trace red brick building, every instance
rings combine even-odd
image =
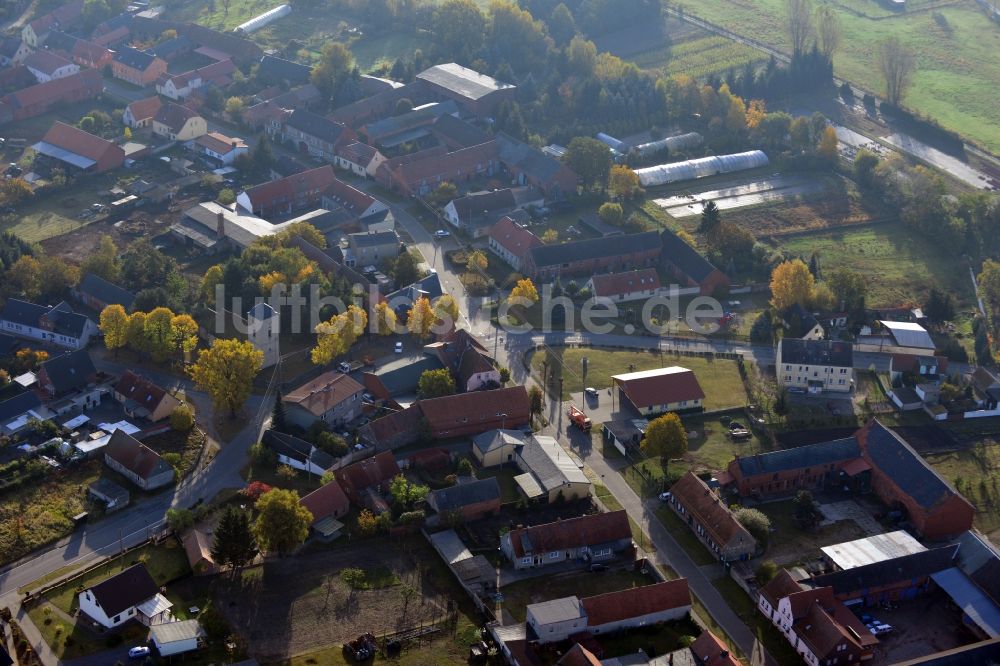
[[[375,179],[378,183],[394,192],[404,195],[426,195],[443,182],[450,182],[457,185],[481,176],[489,176],[494,174],[499,164],[499,156],[497,143],[491,140],[485,143],[449,152],[445,146],[441,145],[411,154],[386,160],[378,168]]]
[[[505,428],[517,428],[528,423],[530,418],[528,396],[524,385],[493,390],[472,392],[419,401],[418,404],[429,427],[433,437],[441,439],[477,435],[492,429]]]
[[[971,529],[976,509],[948,482],[943,478],[900,436],[873,419],[851,437],[779,451],[734,459],[719,479],[722,484],[733,488],[741,495],[761,498],[779,495],[791,495],[803,488],[848,487],[861,492],[871,490],[890,508],[903,511],[916,530],[927,539],[939,540]]]
[[[559,276],[591,275],[599,273],[628,271],[654,266],[659,259],[661,248],[659,232],[652,231],[606,238],[591,239],[529,248],[521,260],[521,272],[532,279],[550,281]]]
[[[36,153],[71,168],[89,173],[101,173],[121,166],[125,158],[124,150],[113,142],[91,134],[72,126],[56,121],[41,140],[32,146]]]
[[[380,492],[387,492],[392,479],[401,472],[392,453],[388,452],[382,452],[371,458],[366,459],[338,470],[334,474],[337,482],[351,502],[357,504],[363,504],[365,491],[373,488]]]
[[[31,86],[6,95],[0,101],[0,121],[21,120],[38,116],[47,112],[57,105],[74,103],[95,98],[104,91],[103,79],[97,70],[86,70],[67,77]]]

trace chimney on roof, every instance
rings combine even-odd
[[[218,210],[216,214],[216,229],[217,237],[221,238],[225,237],[224,214],[222,210]]]

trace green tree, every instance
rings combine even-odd
[[[36,299],[40,291],[40,264],[32,255],[24,254],[12,263],[4,275],[5,289],[7,293],[23,295],[28,300]]]
[[[471,272],[484,272],[488,267],[488,260],[486,254],[481,250],[475,250],[470,253],[466,263],[467,270]]]
[[[795,519],[799,526],[804,529],[814,526],[818,519],[818,513],[815,501],[811,492],[807,490],[799,490],[793,501]]]
[[[194,515],[190,510],[181,508],[171,508],[166,511],[166,522],[169,528],[177,532],[181,532],[191,527],[194,522]]]
[[[435,299],[433,304],[433,308],[436,321],[435,324],[443,329],[449,330],[455,327],[459,321],[460,313],[458,304],[450,294],[444,294]]]
[[[741,525],[746,528],[758,543],[765,545],[768,541],[770,530],[770,520],[767,515],[758,509],[746,507],[741,507],[734,512],[734,516]]]
[[[839,267],[827,274],[826,283],[830,288],[838,302],[837,307],[841,308],[855,316],[863,313],[868,286],[868,279],[862,274],[843,267]]]
[[[233,339],[215,339],[209,349],[200,350],[197,362],[189,368],[189,374],[199,389],[209,393],[217,410],[228,410],[230,417],[235,417],[237,408],[245,403],[250,394],[253,380],[262,367],[263,361],[263,352],[255,348],[250,342]]]
[[[422,399],[427,399],[446,396],[454,394],[456,390],[456,386],[450,371],[445,368],[434,370],[427,370],[422,373],[418,382],[418,396]]]
[[[170,424],[172,429],[181,432],[188,432],[193,428],[195,421],[193,408],[186,404],[181,404],[174,408],[170,416]]]
[[[311,76],[312,82],[327,99],[332,99],[338,88],[345,78],[349,76],[354,67],[354,60],[349,50],[344,44],[331,41],[324,46],[318,63],[314,66]]]
[[[39,293],[42,298],[50,300],[62,299],[68,290],[77,284],[80,276],[78,268],[57,257],[43,256],[39,261]]]
[[[218,203],[224,206],[228,206],[236,202],[236,194],[231,188],[223,188],[218,192],[217,199]]]
[[[258,552],[258,548],[249,511],[229,504],[223,513],[217,526],[214,531],[211,553],[214,561],[218,566],[230,566],[235,573],[252,562]]]
[[[165,307],[159,307],[146,314],[144,322],[144,334],[146,341],[146,349],[156,361],[164,361],[173,349],[173,334],[172,321],[175,314]]]
[[[575,137],[569,144],[563,159],[567,166],[577,174],[585,187],[603,186],[607,183],[612,163],[611,155],[608,146],[597,140],[589,137]]]
[[[300,504],[298,492],[292,490],[274,489],[260,497],[256,505],[258,513],[254,527],[254,534],[262,549],[267,552],[274,552],[280,555],[287,555],[303,543],[308,535],[309,528],[314,518],[308,509]]]
[[[463,457],[459,461],[456,466],[456,474],[463,476],[472,476],[474,472],[472,464],[468,458]]]
[[[561,47],[567,45],[577,32],[577,27],[572,13],[564,2],[560,2],[553,10],[548,21],[549,33],[557,45]]]
[[[233,121],[238,122],[241,120],[242,114],[245,108],[245,104],[242,98],[235,96],[231,96],[226,101],[224,109],[225,114],[229,116]]]
[[[650,421],[644,438],[641,443],[642,450],[649,456],[656,456],[660,458],[662,467],[666,468],[669,459],[681,456],[687,451],[688,445],[687,433],[678,415],[671,412]]]
[[[941,323],[953,319],[955,315],[955,305],[953,297],[949,293],[939,290],[935,287],[932,287],[928,296],[924,309],[924,313],[930,321]]]
[[[408,508],[415,503],[424,499],[429,491],[429,487],[409,482],[404,475],[399,474],[390,482],[390,493],[395,504],[399,506]]]
[[[509,368],[505,367],[500,367],[499,370],[500,383],[505,384],[510,381],[511,377],[511,372]]]
[[[620,226],[624,218],[623,207],[618,203],[610,203],[606,202],[601,205],[598,210],[598,216],[602,222],[616,226]]]
[[[420,275],[418,263],[414,255],[409,252],[403,252],[395,259],[392,270],[392,275],[397,289],[400,289],[413,283],[419,279]]]
[[[441,51],[449,57],[467,61],[484,44],[486,36],[486,20],[479,8],[473,0],[446,0],[435,11],[434,25],[436,30],[437,42]]]
[[[532,386],[528,392],[530,413],[537,415],[540,415],[543,410],[543,391],[537,386]]]
[[[636,172],[627,166],[623,165],[612,165],[609,177],[609,190],[612,196],[617,199],[630,199],[641,191],[640,181]]]
[[[716,229],[721,222],[721,215],[719,209],[714,201],[709,201],[704,204],[698,229],[699,232],[708,233]]]
[[[755,575],[758,587],[764,585],[774,578],[778,571],[778,565],[772,560],[765,560],[755,569]]]
[[[121,272],[118,263],[118,248],[110,236],[102,235],[96,250],[87,256],[81,265],[81,274],[91,273],[112,283],[120,282]]]
[[[357,517],[358,528],[362,535],[367,536],[373,535],[377,530],[378,525],[376,517],[368,508],[361,510]]]

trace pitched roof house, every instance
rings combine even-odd
[[[330,470],[336,461],[332,456],[311,443],[294,436],[271,429],[265,431],[261,439],[261,443],[276,454],[279,462],[295,469],[320,476]]]
[[[532,248],[543,245],[542,240],[525,227],[518,224],[510,216],[504,216],[489,230],[488,248],[517,271],[521,271],[521,258]]]
[[[613,512],[595,514],[529,527],[518,527],[501,536],[501,550],[517,569],[533,567],[574,559],[581,559],[585,561],[600,561],[613,558],[615,554],[632,547],[631,531],[626,512],[621,510]]]
[[[244,139],[229,137],[217,132],[209,132],[195,139],[194,149],[224,165],[231,165],[235,159],[241,155],[247,154],[249,149]]]
[[[682,288],[698,288],[698,293],[704,296],[710,296],[719,290],[728,287],[729,283],[728,277],[695,249],[668,228],[660,232],[661,239],[661,264],[680,284]]]
[[[282,82],[288,85],[301,85],[310,83],[312,70],[310,66],[305,65],[270,55],[264,55],[260,61],[257,75],[262,81],[273,82]]]
[[[123,121],[128,127],[137,128],[151,126],[153,120],[157,114],[163,103],[159,96],[154,96],[132,102],[126,106],[123,116]]]
[[[431,67],[417,74],[416,79],[427,91],[441,99],[452,99],[472,114],[483,117],[491,115],[503,101],[514,101],[515,86],[501,82],[491,77],[455,63],[446,63]]]
[[[367,144],[357,141],[339,145],[334,154],[334,163],[341,168],[346,169],[361,177],[374,178],[379,166],[386,160],[385,156],[375,148]]]
[[[84,4],[83,0],[71,0],[48,13],[33,19],[22,28],[21,35],[23,41],[32,48],[37,48],[44,42],[45,38],[50,31],[59,29],[65,26],[69,26],[81,17]]]
[[[579,601],[587,617],[587,631],[592,634],[610,633],[632,627],[645,626],[678,619],[687,615],[691,607],[691,597],[686,578],[682,578],[584,598]]]
[[[18,37],[8,37],[0,41],[0,66],[7,67],[12,65],[21,64],[32,52],[29,46],[23,40]]]
[[[498,147],[500,160],[505,170],[518,185],[527,185],[540,189],[549,199],[559,199],[575,193],[579,180],[579,176],[562,162],[525,143],[511,137],[502,132],[497,132],[495,136]]]
[[[151,380],[129,370],[124,373],[114,387],[113,397],[124,407],[125,412],[129,417],[144,418],[152,422],[157,422],[169,417],[181,403],[176,397],[157,385]]]
[[[703,666],[741,666],[740,662],[722,640],[706,628],[689,647],[697,662]]]
[[[26,57],[23,63],[32,73],[36,79],[40,83],[62,78],[75,74],[80,71],[80,67],[69,59],[47,50],[39,50]]]
[[[112,60],[112,75],[117,78],[140,87],[144,87],[155,83],[157,79],[167,71],[167,62],[151,53],[139,50],[128,46],[124,46],[117,49]]]
[[[245,190],[237,196],[237,206],[246,211],[265,218],[286,214],[308,207],[318,205],[324,194],[337,180],[332,165],[324,165],[283,178],[256,185]]]
[[[284,120],[283,135],[285,141],[294,143],[300,151],[329,160],[333,160],[339,147],[357,141],[357,136],[352,129],[343,124],[328,119],[320,115],[298,107]]]
[[[41,363],[37,372],[37,381],[39,386],[51,396],[60,396],[83,388],[94,381],[97,376],[97,371],[88,352],[81,349],[51,358]]]
[[[182,141],[188,141],[193,140],[207,133],[207,124],[204,118],[190,108],[172,102],[168,102],[160,107],[153,119],[152,127],[153,133],[171,140]]]
[[[391,480],[401,473],[396,461],[391,452],[385,451],[372,457],[350,465],[334,472],[335,479],[352,503],[368,508],[376,513],[382,513],[389,508],[381,495],[388,491]]]
[[[100,72],[93,70],[86,70],[73,75],[23,88],[4,96],[0,105],[0,119],[19,120],[35,117],[43,114],[59,104],[77,102],[92,99],[103,92],[104,86]],[[11,71],[22,71],[30,76],[27,69],[17,68]]]
[[[651,231],[606,238],[589,239],[549,245],[541,245],[530,248],[521,259],[521,272],[529,277],[546,281],[560,276],[589,275],[606,272],[634,270],[654,266],[661,256],[660,232]]]
[[[147,570],[145,564],[139,563],[79,593],[79,605],[81,612],[106,628],[114,628],[135,618],[147,626],[169,620],[172,604],[159,593],[159,588]]]
[[[87,272],[73,290],[74,296],[88,307],[99,312],[110,304],[120,304],[127,312],[131,307],[136,295],[92,273]]]
[[[427,421],[433,436],[440,439],[473,435],[501,427],[520,427],[529,421],[529,408],[526,388],[522,385],[488,391],[478,391],[419,401],[419,407]]]
[[[427,497],[427,505],[441,516],[459,515],[463,521],[472,521],[490,515],[498,513],[500,509],[501,497],[499,485],[494,477],[455,485],[430,492]]]
[[[123,430],[119,429],[114,431],[104,450],[104,461],[107,466],[122,474],[141,489],[148,491],[170,484],[174,478],[174,469],[153,450]]]
[[[651,267],[632,271],[594,275],[589,281],[586,286],[595,298],[606,299],[616,302],[622,302],[652,297],[661,291],[661,284],[657,271]]]
[[[425,195],[442,182],[462,183],[476,178],[495,174],[498,166],[498,150],[496,141],[492,140],[482,144],[450,151],[442,144],[411,154],[388,159],[381,164],[376,174],[376,180],[386,188],[403,195]]]
[[[87,346],[91,337],[98,332],[97,325],[83,314],[75,313],[67,303],[61,302],[55,306],[44,306],[12,298],[7,300],[0,312],[0,330],[13,336],[41,341],[70,349],[82,349]]]
[[[756,550],[756,541],[746,528],[740,524],[721,497],[694,473],[689,471],[670,488],[669,505],[713,554],[722,561],[746,560],[753,556]]]
[[[785,336],[778,345],[775,368],[779,386],[805,390],[815,395],[825,391],[838,392],[849,392],[853,385],[853,344],[841,341],[801,339]]]
[[[682,411],[702,407],[705,394],[693,371],[679,366],[668,367],[628,373],[613,376],[612,380],[622,396],[627,399],[638,412],[644,416],[673,411]]]
[[[309,510],[313,517],[310,528],[318,537],[327,539],[334,538],[339,533],[343,526],[337,519],[347,514],[350,509],[350,502],[337,480],[332,480],[301,498],[300,504]]]
[[[349,376],[338,371],[329,371],[293,390],[282,397],[288,421],[308,429],[316,420],[321,420],[330,425],[341,425],[352,421],[361,415],[361,396],[364,391],[363,386]]]
[[[101,173],[121,166],[125,158],[125,151],[113,142],[94,135],[72,126],[56,121],[46,133],[42,140],[32,146],[37,153],[73,169],[93,173]]]

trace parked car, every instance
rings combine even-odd
[[[400,354],[403,352],[403,344],[401,341],[397,341],[394,348],[395,353]]]
[[[351,372],[351,365],[346,362],[342,362],[337,365],[339,371],[345,374]]]
[[[589,570],[592,572],[603,572],[607,571],[609,567],[605,564],[599,563],[594,563],[590,565]]]
[[[371,393],[365,392],[362,396],[364,401],[369,402],[374,402],[374,397]]]
[[[893,631],[893,626],[886,624],[874,624],[869,627],[870,630],[873,635],[880,636],[888,634]]]
[[[129,649],[128,655],[130,659],[137,659],[146,657],[150,655],[151,651],[149,647],[145,646],[137,646]]]
[[[584,391],[587,397],[592,398],[598,398],[598,392],[596,388],[591,387],[587,387]]]
[[[659,500],[662,502],[669,502],[672,496],[670,492],[664,492],[659,494]]]
[[[450,232],[446,230],[442,229],[435,231],[434,235],[438,238],[445,238],[450,236]]]

